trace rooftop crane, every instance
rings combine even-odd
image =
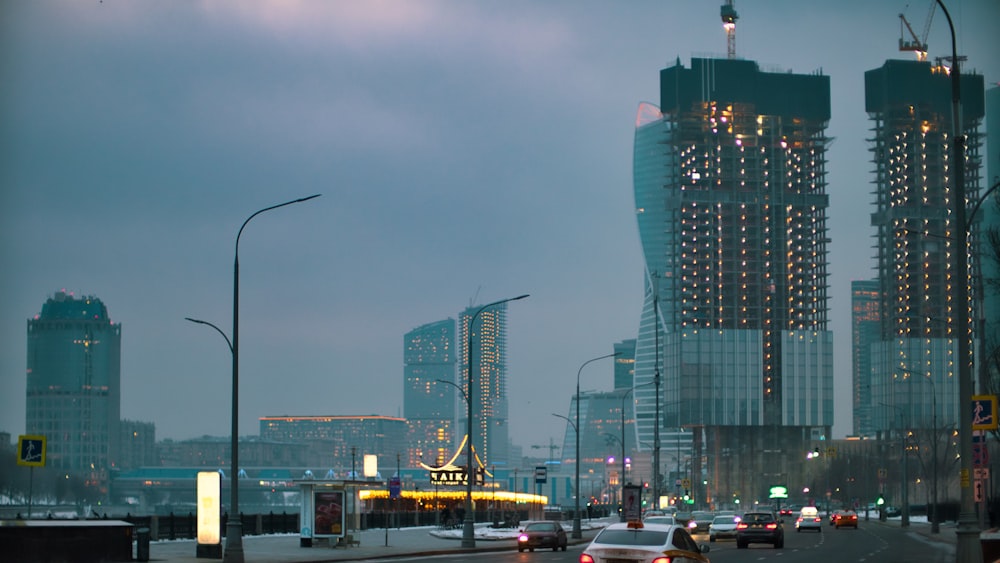
[[[735,33],[736,23],[738,15],[734,7],[734,0],[726,0],[725,4],[721,6],[720,14],[727,37],[727,53],[728,59],[736,59]]]
[[[903,13],[898,14],[901,22],[899,45],[899,51],[912,51],[916,53],[918,61],[924,61],[927,59],[928,51],[927,39],[936,7],[936,1],[931,1],[930,8],[925,23],[922,36],[918,37]],[[904,37],[904,26],[912,38],[912,41],[907,41]]]

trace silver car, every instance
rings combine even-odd
[[[714,542],[718,539],[731,538],[735,538],[739,518],[733,515],[724,515],[720,516],[716,516],[712,521],[709,528],[709,538],[710,542]]]

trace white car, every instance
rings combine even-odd
[[[581,554],[577,563],[607,563],[625,561],[632,563],[651,563],[668,558],[671,562],[708,563],[708,559],[704,554],[710,550],[707,544],[698,544],[683,527],[674,525],[634,523],[614,523],[601,531]]]
[[[727,538],[735,538],[739,518],[733,515],[721,515],[714,518],[711,523],[709,529],[709,538],[710,542],[714,542],[718,539]]]
[[[801,511],[795,523],[796,532],[800,532],[803,530],[814,530],[818,532],[822,532],[822,518],[819,516],[818,511],[815,507],[804,507]]]

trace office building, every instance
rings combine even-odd
[[[958,424],[958,352],[957,317],[976,311],[976,290],[972,283],[972,307],[968,309],[954,301],[954,284],[979,279],[977,227],[971,225],[969,241],[969,280],[957,280],[955,253],[967,251],[956,248],[952,236],[956,229],[951,194],[955,183],[953,160],[952,80],[944,67],[925,61],[891,60],[865,74],[866,109],[872,122],[871,148],[875,174],[875,208],[870,221],[875,228],[878,290],[882,298],[879,341],[871,346],[871,402],[883,406],[872,419],[876,431],[905,427],[953,426]],[[980,192],[981,140],[977,130],[984,114],[984,77],[964,71],[961,77],[963,133],[967,136],[964,183],[968,201],[976,201]]]
[[[454,451],[455,434],[454,425],[456,410],[455,393],[456,375],[455,337],[456,322],[450,318],[418,327],[404,335],[404,372],[403,413],[408,429],[407,452],[407,467],[416,467],[421,461],[432,466],[440,466],[449,460]]]
[[[614,344],[614,352],[616,355],[614,358],[614,389],[629,389],[633,386],[635,358],[636,339],[628,339]]]
[[[322,464],[339,472],[349,470],[361,476],[365,454],[378,455],[378,466],[384,476],[387,466],[394,472],[397,463],[405,459],[407,434],[406,421],[401,418],[376,415],[359,416],[332,415],[328,416],[272,416],[259,418],[260,439],[264,441],[291,442],[310,445],[323,455],[318,459],[310,457],[306,462]],[[241,455],[245,451],[241,441]]]
[[[827,437],[833,421],[833,339],[828,327],[828,246],[826,175],[827,123],[830,118],[830,81],[820,73],[765,72],[750,60],[693,58],[689,69],[679,61],[660,72],[660,104],[640,103],[636,120],[634,148],[634,192],[639,235],[643,253],[645,295],[635,354],[636,424],[640,448],[652,448],[668,429],[692,428],[691,474],[700,489],[692,493],[708,505],[739,492],[749,498],[764,496],[774,473],[789,473],[810,441]],[[743,464],[726,472],[725,457],[739,454]]]
[[[871,386],[871,344],[879,340],[881,299],[878,280],[857,280],[851,282],[852,340],[852,394],[853,416],[853,435],[866,437],[873,435],[875,428],[872,422],[872,415],[879,405],[872,405]]]
[[[78,297],[61,290],[45,302],[40,313],[27,321],[26,433],[47,436],[47,466],[73,473],[83,478],[89,486],[105,487],[111,469],[116,466],[120,433],[121,347],[121,325],[111,321],[105,303],[93,296]]]
[[[472,402],[472,425],[473,447],[481,461],[488,466],[506,467],[510,462],[509,451],[506,326],[507,302],[483,310],[476,316],[481,306],[471,306],[461,313],[459,321],[460,341],[459,345],[462,355],[459,361],[460,385]],[[467,407],[459,413],[461,429],[467,428]],[[471,343],[472,388],[469,387],[469,357]],[[458,430],[456,437],[459,444],[465,433]],[[470,334],[469,324],[474,315],[475,321]],[[462,398],[458,404],[465,406]]]

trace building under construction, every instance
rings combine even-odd
[[[956,227],[951,198],[954,182],[952,80],[945,66],[924,61],[889,60],[880,68],[865,72],[866,109],[873,123],[871,145],[875,190],[875,209],[870,221],[876,229],[877,275],[881,298],[879,338],[869,349],[872,372],[870,407],[875,432],[906,428],[952,427],[958,424],[958,350],[957,317],[976,312],[979,288],[971,284],[970,310],[963,311],[953,298],[953,287],[958,282],[954,254],[966,250],[956,248],[953,236]],[[980,192],[981,167],[979,126],[985,111],[983,76],[964,72],[961,77],[961,133],[966,136],[964,187],[968,202],[975,202]],[[969,282],[979,279],[977,216],[973,218],[969,235]]]
[[[645,300],[638,333],[635,368],[636,421],[639,444],[658,444],[661,431],[683,427],[696,428],[691,468],[695,499],[712,504],[724,504],[734,497],[761,499],[770,486],[782,484],[798,469],[815,442],[828,438],[833,419],[833,340],[828,325],[826,130],[830,115],[830,80],[820,73],[765,72],[749,60],[693,58],[689,69],[679,62],[660,72],[660,105],[639,104],[634,145],[634,189],[639,231],[645,262]],[[740,459],[726,471],[725,459]]]

